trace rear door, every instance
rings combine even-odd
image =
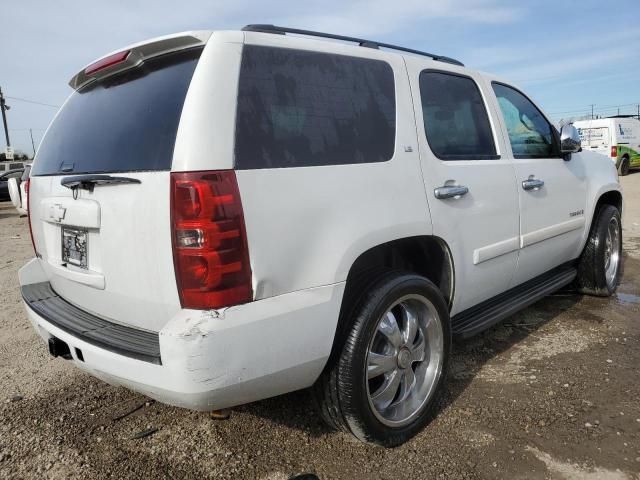
[[[495,126],[495,112],[487,104],[484,93],[479,86],[480,77],[471,76],[461,69],[443,70],[444,64],[436,62],[437,70],[424,67],[422,62],[407,57],[414,95],[424,181],[435,235],[444,239],[451,250],[455,265],[456,290],[452,314],[459,312],[508,289],[516,266],[518,246],[518,207],[512,162],[501,155],[502,145]]]
[[[158,330],[180,307],[174,275],[170,227],[170,172],[176,135],[184,101],[201,49],[192,49],[148,59],[136,67],[91,83],[72,94],[58,114],[45,136],[32,167],[30,188],[31,216],[35,246],[54,290],[69,302],[106,319],[150,330]],[[126,178],[116,182],[95,175]],[[70,178],[80,187],[68,188]]]
[[[520,251],[518,266],[513,285],[517,285],[579,256],[585,225],[586,193],[586,173],[578,153],[573,155],[573,160],[566,161],[560,153],[558,135],[555,129],[542,113],[523,93],[512,87],[498,82],[492,84],[507,132],[515,169],[520,215]]]
[[[608,126],[592,126],[594,127],[580,128],[579,131],[582,147],[584,149],[594,150],[605,155],[609,156],[611,143],[611,133]]]

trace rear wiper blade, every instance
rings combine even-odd
[[[93,174],[94,175],[82,175],[62,178],[60,184],[65,187],[75,190],[79,189],[88,190],[89,192],[93,192],[95,186],[98,185],[133,184],[141,184],[140,180],[135,178]]]

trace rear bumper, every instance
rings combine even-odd
[[[74,334],[58,322],[48,319],[25,302],[27,314],[34,327],[45,341],[54,336],[68,344],[73,361],[78,367],[111,384],[125,386],[168,404],[198,410],[212,410],[250,402],[310,386],[320,374],[329,356],[335,331],[344,284],[340,283],[291,293],[226,309],[206,311],[182,310],[157,333],[161,364],[118,353],[82,335]],[[46,282],[39,260],[35,258],[20,270],[20,282],[22,286]],[[76,348],[83,354],[80,360]]]
[[[83,310],[67,302],[55,292],[49,282],[22,285],[21,290],[23,299],[28,309],[32,311],[48,323],[59,328],[74,337],[113,352],[133,358],[161,365],[161,357],[159,343],[159,335],[155,332],[146,331],[110,322]]]

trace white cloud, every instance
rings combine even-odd
[[[414,27],[419,23],[428,20],[451,19],[469,23],[499,24],[513,22],[524,14],[522,8],[507,3],[494,0],[444,0],[436,1],[412,0],[391,2],[387,0],[376,0],[364,1],[360,0],[346,4],[338,2],[334,5],[329,2],[323,2],[320,8],[311,8],[302,14],[292,14],[282,20],[296,26],[332,32],[343,32],[353,36],[381,35],[395,33]]]
[[[423,29],[439,20],[446,20],[457,28],[475,24],[495,25],[514,21],[522,16],[522,9],[507,0],[363,0],[349,1],[327,0],[278,0],[263,2],[255,0],[201,0],[178,2],[174,0],[111,0],[107,2],[88,2],[84,0],[57,0],[53,2],[38,0],[6,1],[1,13],[6,25],[0,32],[1,85],[6,95],[24,97],[49,103],[61,104],[70,92],[67,82],[79,69],[101,55],[128,44],[163,34],[194,29],[239,28],[248,23],[270,23],[380,39],[391,36],[417,36],[418,48]],[[25,128],[34,127],[38,138],[56,110],[13,102],[9,120],[16,139],[20,139],[23,149],[31,148]]]

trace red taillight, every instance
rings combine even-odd
[[[85,68],[84,73],[85,75],[89,75],[97,72],[104,69],[115,65],[124,62],[127,58],[131,50],[120,52],[113,54],[98,61],[92,64]]]
[[[243,212],[235,172],[229,171],[175,172],[171,174],[171,196],[172,238],[176,279],[182,306],[186,308],[201,309],[219,308],[252,301],[251,273]]]
[[[39,256],[37,251],[35,245],[31,222],[31,213],[30,215],[31,210],[30,185],[30,177],[25,182],[25,194],[27,198],[27,215],[30,235],[34,252],[37,257]]]
[[[617,158],[617,146],[611,146],[611,157],[613,158]]]

